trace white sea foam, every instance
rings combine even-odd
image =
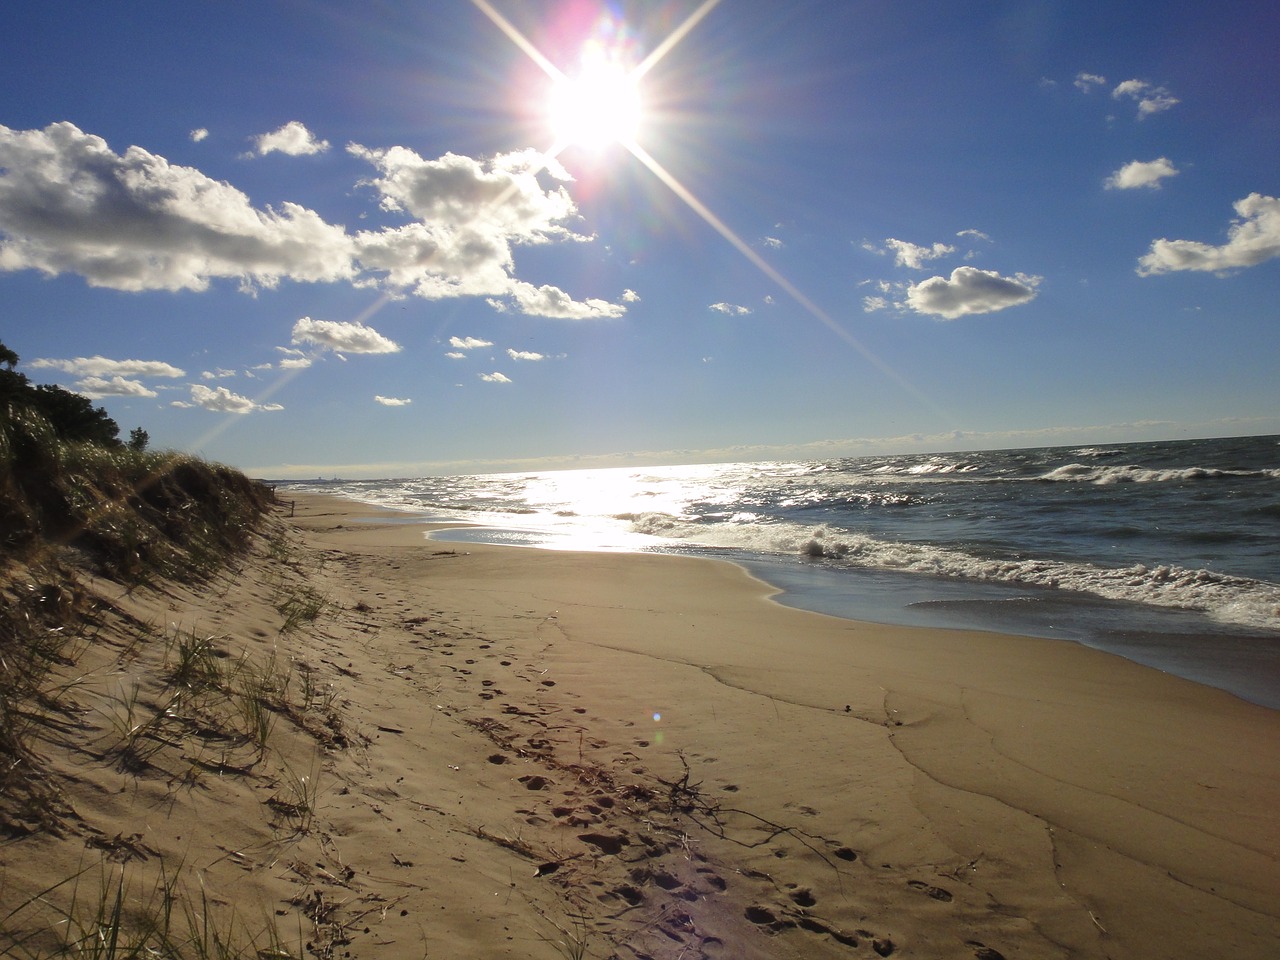
[[[1116,568],[1044,559],[991,559],[932,545],[885,541],[823,525],[809,526],[783,521],[766,524],[703,524],[664,514],[643,514],[632,519],[635,532],[694,545],[741,550],[756,553],[801,556],[843,566],[891,570],[984,581],[1044,587],[1084,593],[1108,599],[1201,611],[1222,622],[1273,630],[1280,629],[1280,586],[1251,579],[1169,565],[1150,567],[1140,564]]]
[[[1084,482],[1097,484],[1181,482],[1227,478],[1280,478],[1280,470],[1232,470],[1198,467],[1191,467],[1171,469],[1152,469],[1134,465],[1116,466],[1101,466],[1073,463],[1058,467],[1041,475],[1038,479],[1048,481]]]

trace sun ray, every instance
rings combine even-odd
[[[623,144],[663,183],[751,263],[784,291],[799,305],[884,374],[913,396],[920,403],[946,420],[950,419],[941,408],[883,360],[871,351],[775,268],[766,261],[673,175],[637,143],[629,141]]]
[[[637,81],[641,78],[675,46],[715,7],[719,4],[721,0],[705,0],[705,2],[684,21],[645,58],[633,71],[633,76]]]
[[[939,405],[862,343],[776,269],[766,261],[631,136],[617,136],[617,140],[677,196],[765,276],[776,284],[802,308],[923,406],[946,422],[954,421]],[[702,4],[660,43],[631,71],[630,78],[633,82],[642,78],[677,45],[719,4],[721,0],[705,0]],[[488,18],[557,83],[568,83],[568,78],[486,0],[471,0]],[[549,159],[554,158],[571,144],[562,131],[557,133],[553,147],[544,155]]]

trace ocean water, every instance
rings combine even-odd
[[[615,550],[707,555],[733,560],[782,590],[779,601],[833,615],[878,622],[989,629],[1090,644],[1280,710],[1280,437],[1239,438],[939,454],[377,480],[289,482],[285,488],[329,493],[404,511],[406,522],[457,522],[466,526],[435,532],[432,539],[564,549]]]

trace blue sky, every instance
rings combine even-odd
[[[21,355],[23,372],[94,396],[126,430],[142,425],[156,446],[191,451],[267,476],[379,476],[625,464],[810,457],[1280,432],[1280,9],[1256,2],[794,2],[482,2],[70,3],[17,3],[0,41],[0,339]],[[639,125],[603,148],[567,143],[547,117],[553,72],[576,77],[586,50],[636,78]]]

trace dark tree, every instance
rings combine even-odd
[[[130,431],[129,438],[127,445],[130,450],[137,452],[142,452],[146,450],[149,443],[149,434],[145,429],[138,427]]]

